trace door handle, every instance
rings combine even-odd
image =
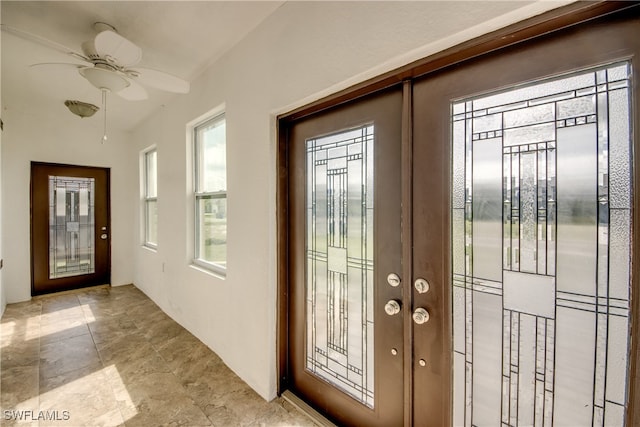
[[[430,316],[427,310],[423,308],[417,308],[412,315],[412,317],[415,323],[419,325],[426,323],[429,321]]]
[[[106,233],[104,233],[100,235],[100,237],[102,240],[106,240],[108,236]]]
[[[400,302],[399,302],[395,300],[389,300],[385,305],[385,311],[388,315],[392,316],[399,313],[401,311],[401,307]]]

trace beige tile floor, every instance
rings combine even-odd
[[[90,288],[82,291],[39,298],[28,302],[8,305],[1,322],[1,379],[0,386],[1,398],[0,425],[68,426],[314,426],[313,422],[287,402],[279,398],[267,403],[232,372],[214,352],[165,314],[148,298],[134,286]]]

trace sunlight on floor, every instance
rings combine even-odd
[[[25,340],[36,339],[40,337],[40,320],[38,316],[28,317],[26,324],[26,328]]]
[[[95,322],[96,320],[92,311],[89,305],[87,304],[81,304],[80,307],[84,315],[86,322],[89,323]]]
[[[118,425],[137,415],[136,407],[115,365],[109,365],[75,380],[61,385],[41,394],[39,409],[50,416],[58,416],[57,420],[65,425],[89,425],[93,422],[97,425]],[[27,403],[35,400],[30,398],[27,402],[20,402],[19,407],[28,408]],[[115,394],[116,399],[109,398]]]
[[[2,349],[0,353],[2,425],[21,425],[78,427],[83,426],[145,426],[166,425],[231,426],[250,425],[311,427],[315,424],[282,398],[267,403],[228,367],[217,354],[172,319],[138,289],[130,286],[91,288],[68,294],[53,295],[7,306],[1,324]]]
[[[2,339],[0,346],[0,348],[4,348],[9,346],[12,344],[16,325],[16,321],[9,321],[11,322],[2,323],[0,327],[0,331]]]

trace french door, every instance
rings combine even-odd
[[[444,305],[445,327],[414,334],[415,359],[433,359],[431,342],[444,332],[446,366],[451,377],[452,426],[623,426],[629,401],[631,311],[632,270],[633,174],[633,122],[637,123],[637,79],[640,48],[640,21],[629,12],[623,20],[582,27],[488,56],[436,75],[429,75],[414,82],[413,257],[414,275],[424,277],[445,292],[427,294],[426,307]],[[437,393],[430,371],[414,369],[414,396]],[[415,410],[415,425],[428,425],[429,413]],[[447,266],[445,275],[435,271],[443,264]]]
[[[638,324],[633,295],[638,292],[635,222],[638,181],[633,153],[637,144],[640,39],[640,19],[637,7],[607,18],[567,29],[440,70],[410,78],[381,92],[285,122],[288,165],[287,316],[286,386],[339,425],[494,426],[623,426],[635,421],[636,345],[632,339]]]
[[[316,406],[334,414],[335,419],[344,424],[363,422],[370,426],[390,426],[402,421],[403,405],[403,323],[400,288],[395,282],[382,286],[388,274],[401,272],[401,233],[400,160],[402,89],[391,89],[351,105],[335,109],[296,123],[290,130],[291,246],[291,277],[298,286],[291,287],[289,317],[291,378],[298,392],[313,400]],[[390,301],[399,312],[387,315],[379,301]]]
[[[109,169],[33,162],[31,166],[31,235],[32,295],[54,292],[100,284],[110,283]]]

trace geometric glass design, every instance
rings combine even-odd
[[[307,276],[306,281],[306,369],[369,407],[374,405],[373,274],[373,207],[373,160],[374,126],[366,126],[312,139],[306,140],[306,231]]]
[[[95,244],[94,240],[95,220],[94,198],[95,178],[88,178],[53,176],[49,176],[49,279],[89,274],[95,273]]]
[[[631,190],[630,62],[620,62],[455,102],[452,106],[452,296],[454,383],[453,426],[624,426],[627,400],[630,298]]]

